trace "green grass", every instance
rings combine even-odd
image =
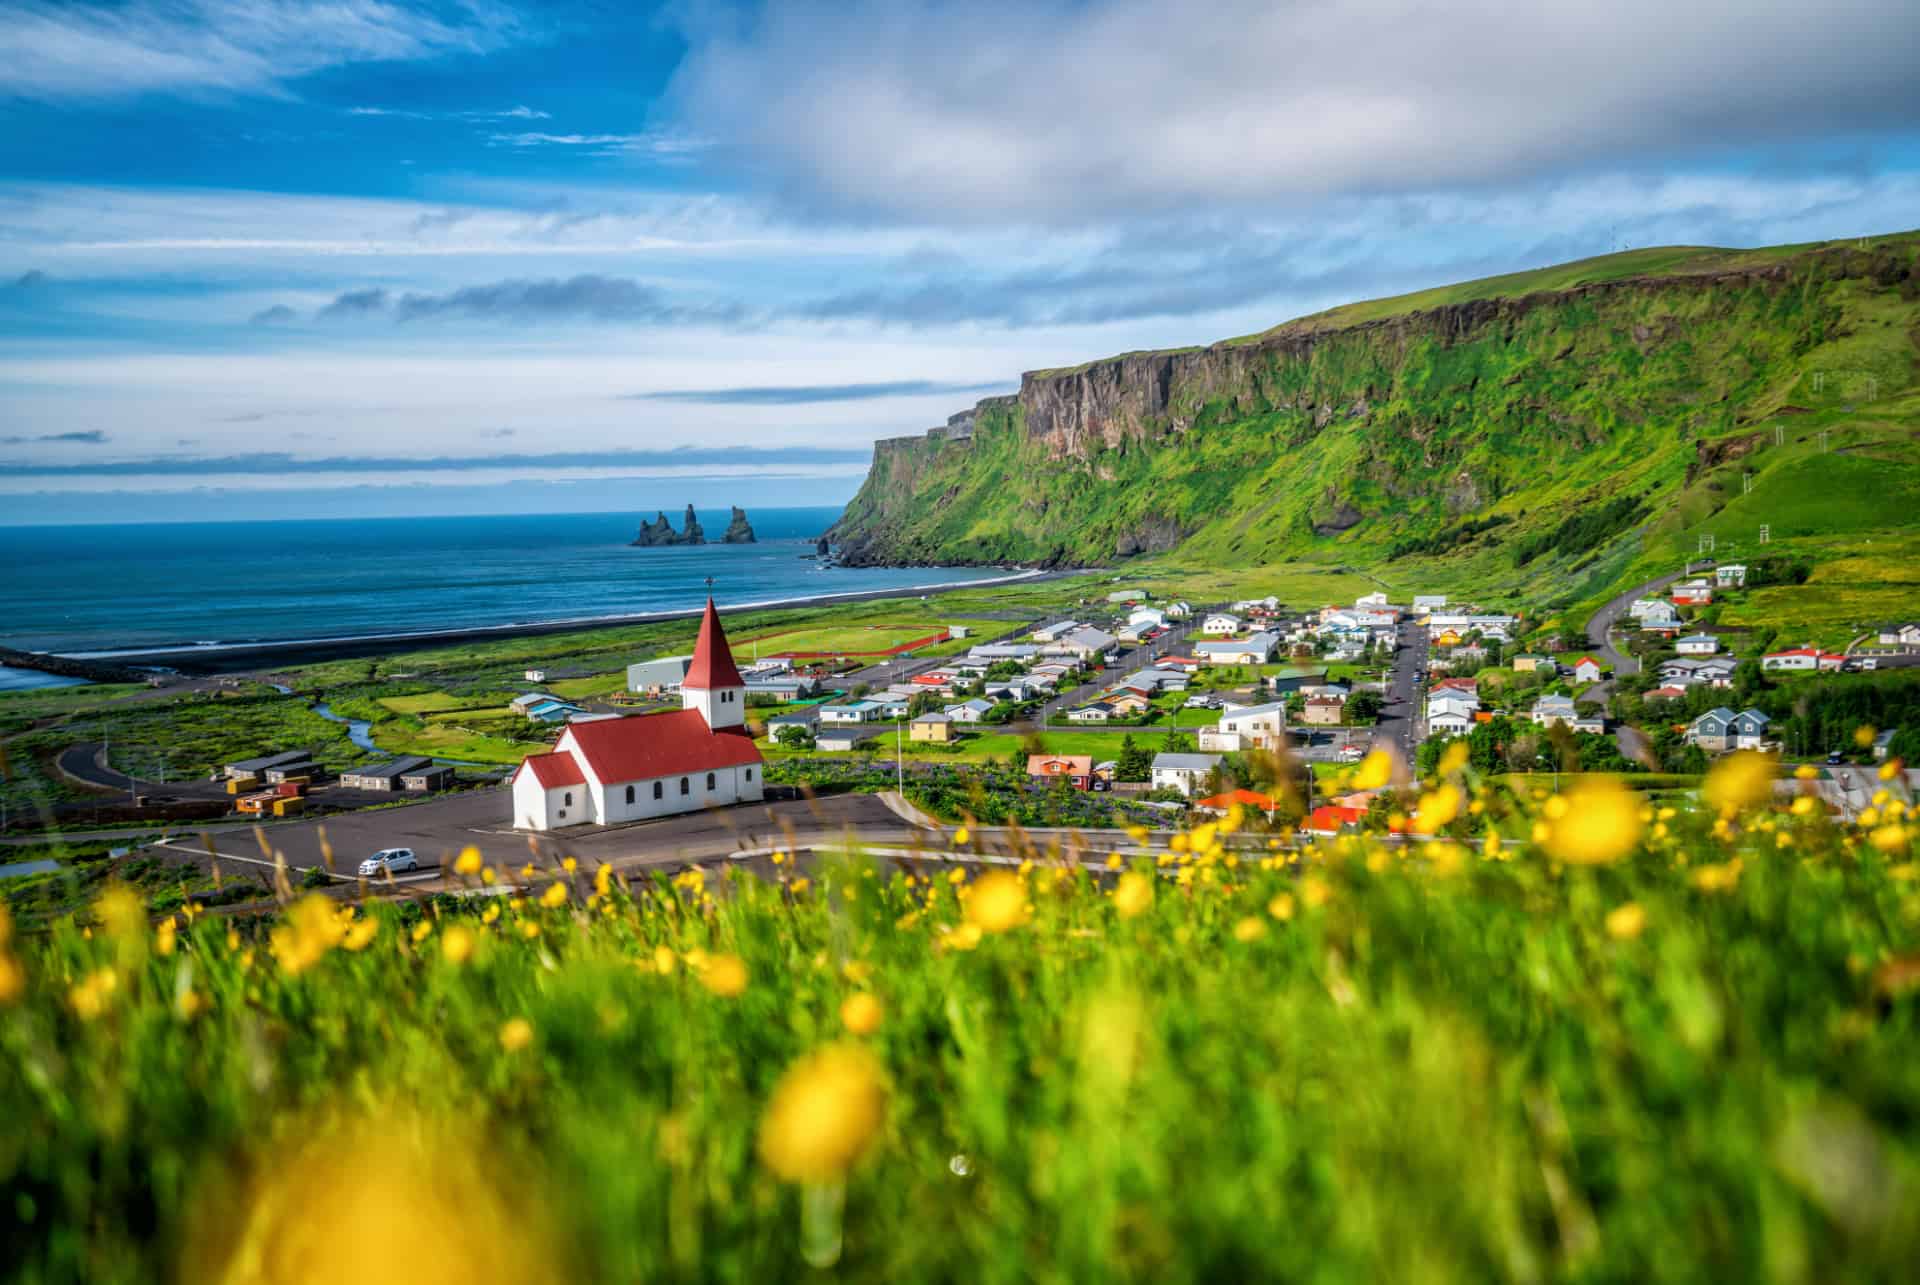
[[[14,1197],[8,1275],[23,1282],[272,1279],[1031,1281],[1706,1281],[1905,1280],[1920,1252],[1920,995],[1910,982],[1920,931],[1913,856],[1789,819],[1787,848],[1750,823],[1717,840],[1702,816],[1682,814],[1671,834],[1608,866],[1561,866],[1533,847],[1436,859],[1395,849],[1324,850],[1301,869],[1214,851],[1157,871],[1157,894],[1128,919],[1098,882],[1026,851],[998,914],[993,893],[832,862],[780,884],[725,871],[597,894],[584,868],[549,909],[542,874],[528,899],[365,909],[374,934],[349,949],[331,903],[303,903],[276,922],[215,919],[153,931],[137,907],[0,944],[11,985],[0,1018],[0,1105],[11,1122],[0,1181]],[[808,1150],[774,1105],[827,1047],[847,1050],[801,1116],[841,1147]],[[842,1005],[858,993],[878,1000],[877,1023],[849,1032]],[[1495,799],[1499,823],[1524,834],[1529,819]],[[814,1159],[811,1195],[790,1179],[802,1154]],[[1608,927],[1628,904],[1641,914],[1638,934]]]

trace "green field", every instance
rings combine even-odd
[[[1819,819],[1746,811],[1717,834],[1685,810],[1635,842],[1625,812],[1576,794],[1546,840],[1481,855],[1481,826],[1527,835],[1533,815],[1497,791],[1459,844],[1322,846],[1296,864],[1271,860],[1263,840],[1228,854],[1210,827],[1171,865],[1137,857],[1125,882],[1066,871],[1021,846],[996,873],[962,885],[862,863],[707,872],[633,885],[543,872],[524,896],[350,909],[313,897],[268,918],[150,919],[131,894],[31,933],[0,931],[0,1181],[11,1194],[8,1277],[25,1282],[264,1281],[1255,1281],[1901,1281],[1920,1253],[1920,893],[1911,837],[1897,821],[1843,833]]]

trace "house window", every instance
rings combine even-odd
[[[754,778],[751,767],[745,769],[744,776],[745,780],[750,781]]]
[[[716,781],[715,774],[710,772],[706,778],[706,789],[710,792],[716,788]]]
[[[633,785],[628,785],[625,790],[625,802],[630,805],[635,802],[635,789]]]
[[[573,796],[571,791],[566,791],[563,797],[563,805],[570,807],[573,802]]]
[[[653,799],[658,800],[663,799],[663,783],[656,780],[653,784]]]
[[[690,789],[689,778],[682,777],[679,782],[680,794],[684,796],[690,794]]]

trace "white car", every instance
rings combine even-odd
[[[1359,746],[1345,746],[1339,752],[1339,760],[1343,762],[1357,762],[1365,758],[1366,750]]]
[[[361,877],[376,877],[384,872],[396,873],[419,870],[419,862],[411,848],[392,848],[377,852],[360,864],[358,872]]]

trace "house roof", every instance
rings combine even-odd
[[[943,712],[926,712],[913,719],[914,724],[943,724],[951,722],[951,717]]]
[[[1323,832],[1336,831],[1346,826],[1359,824],[1366,815],[1365,809],[1332,805],[1323,805],[1314,809],[1303,823],[1302,828],[1310,831]]]
[[[734,660],[713,600],[708,598],[693,656],[681,685],[683,690],[707,690],[726,687],[741,687],[745,685]]]
[[[711,730],[698,709],[569,726],[561,741],[562,747],[574,747],[600,781],[607,785],[761,762],[761,754],[744,728]]]
[[[1028,775],[1054,776],[1084,776],[1092,774],[1093,760],[1091,755],[1068,756],[1035,754],[1028,757],[1027,768]]]
[[[559,788],[571,785],[584,785],[586,779],[574,755],[566,753],[547,753],[526,757],[514,774],[514,780],[518,779],[522,772],[530,772],[542,787],[548,789]]]
[[[1155,755],[1152,761],[1152,769],[1156,771],[1164,770],[1209,772],[1219,763],[1221,756],[1217,755],[1194,753],[1160,752]]]
[[[1276,801],[1268,795],[1243,788],[1236,789],[1197,801],[1194,806],[1200,808],[1209,808],[1224,811],[1236,804],[1264,812],[1272,811],[1276,806]]]
[[[1584,655],[1573,662],[1573,666],[1576,668],[1582,665],[1590,664],[1599,669],[1601,664],[1598,660],[1588,655]]]

